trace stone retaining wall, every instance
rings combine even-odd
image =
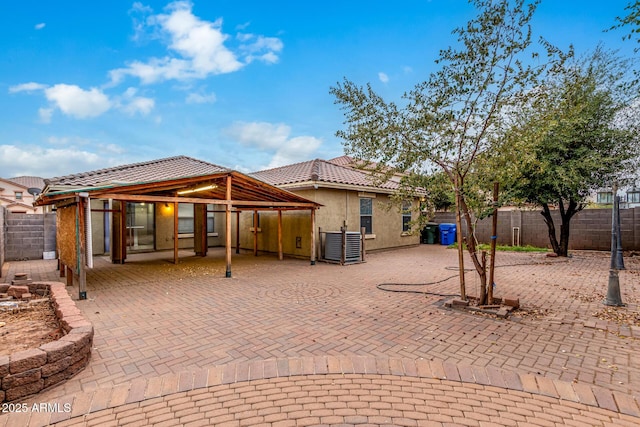
[[[14,401],[41,391],[64,381],[85,368],[89,361],[94,334],[93,327],[84,317],[68,294],[63,283],[53,282],[40,282],[27,285],[32,293],[44,284],[48,288],[54,309],[65,335],[58,340],[47,343],[35,348],[14,353],[9,356],[0,356],[0,402]]]

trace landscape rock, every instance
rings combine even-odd
[[[23,294],[29,293],[29,289],[28,286],[20,286],[12,285],[8,287],[7,294],[17,299],[21,299]]]

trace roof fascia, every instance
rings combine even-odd
[[[279,187],[294,190],[314,189],[319,188],[333,189],[357,191],[363,191],[382,194],[393,194],[398,190],[388,189],[372,186],[363,186],[348,184],[332,183],[321,181],[306,181],[304,182],[294,183],[279,185]]]

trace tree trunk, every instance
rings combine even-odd
[[[479,305],[486,304],[486,298],[487,292],[486,288],[487,284],[486,263],[479,261],[475,239],[475,235],[470,213],[463,194],[460,194],[460,204],[461,212],[465,218],[467,229],[467,237],[465,240],[469,254],[480,279],[480,284],[481,288],[479,298]]]
[[[545,223],[547,224],[550,242],[553,250],[558,256],[567,257],[568,255],[569,240],[570,236],[570,222],[573,216],[578,212],[583,209],[583,206],[573,200],[569,200],[569,204],[565,211],[564,203],[561,198],[559,201],[559,207],[561,219],[560,232],[560,237],[559,242],[556,236],[556,231],[549,207],[547,203],[541,203],[543,209],[542,213]]]
[[[541,213],[548,228],[548,234],[550,242],[552,249],[556,254],[560,255],[559,252],[560,251],[558,242],[556,236],[556,232],[555,227],[548,204],[546,203],[541,203],[543,209]]]

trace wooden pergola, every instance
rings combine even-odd
[[[174,263],[178,263],[178,203],[194,203],[194,249],[197,255],[205,256],[207,252],[207,205],[223,206],[225,214],[225,241],[226,277],[231,277],[232,231],[231,213],[236,212],[238,219],[236,229],[237,254],[239,250],[239,216],[242,211],[253,211],[255,216],[259,210],[278,211],[278,258],[283,260],[282,239],[282,212],[290,210],[306,210],[310,211],[311,265],[316,262],[315,212],[321,205],[236,171],[227,171],[213,174],[165,180],[123,184],[119,183],[61,190],[44,191],[35,202],[36,206],[55,205],[58,213],[57,236],[61,277],[67,276],[67,281],[72,280],[70,274],[77,278],[81,300],[86,298],[86,267],[91,264],[87,251],[87,226],[90,222],[90,199],[112,200],[112,209],[99,211],[112,213],[111,244],[111,258],[113,263],[124,263],[126,256],[126,202],[139,202],[172,204],[174,216]],[[257,254],[257,227],[254,227],[254,253]]]

